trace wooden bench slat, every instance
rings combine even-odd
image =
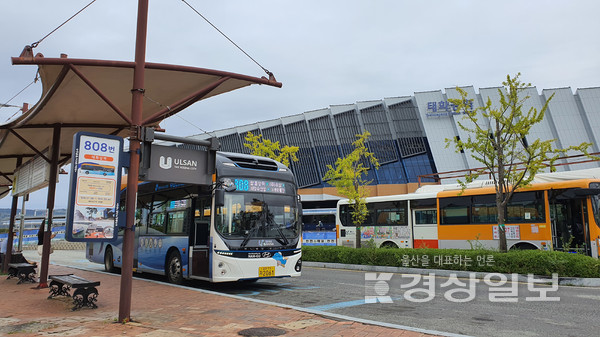
[[[66,275],[49,275],[49,279],[69,285],[73,288],[92,287],[99,286],[101,281],[90,281],[81,277],[71,274]]]
[[[28,263],[9,263],[8,266],[9,267],[8,272],[9,275],[8,278],[17,277],[19,280],[17,284],[20,284],[24,282],[36,283],[35,276],[35,270],[37,267],[37,265]]]
[[[35,267],[36,265],[31,264],[27,263],[10,263],[7,265],[11,268],[22,268],[31,267]]]
[[[97,290],[95,287],[100,285],[100,281],[94,282],[72,274],[67,274],[65,275],[49,275],[48,278],[53,281],[50,284],[50,292],[49,299],[54,297],[63,295],[67,296],[71,296],[69,293],[72,287],[75,289],[72,296],[75,305],[71,310],[77,310],[83,307],[89,307],[93,309],[97,308],[96,302],[98,294]]]

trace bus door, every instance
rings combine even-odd
[[[552,239],[554,250],[573,252],[579,252],[587,255],[591,255],[590,246],[588,212],[585,198],[579,197],[574,193],[574,189],[568,189],[566,190],[554,190],[550,191],[549,196],[550,214],[552,230]]]
[[[438,248],[437,214],[437,209],[413,209],[412,216],[412,221],[411,225],[413,233],[413,248]]]
[[[190,237],[190,250],[191,254],[190,259],[190,263],[192,276],[209,278],[209,243],[210,223],[207,221],[196,220],[193,225],[193,228]]]

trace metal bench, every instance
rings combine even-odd
[[[90,281],[81,277],[71,274],[66,275],[48,275],[51,282],[49,286],[49,294],[48,299],[58,296],[66,296],[73,298],[74,307],[71,310],[77,310],[85,306],[93,309],[97,308],[96,301],[97,301],[98,293],[96,286],[100,286],[100,281]],[[70,293],[71,288],[75,289],[71,297]]]
[[[27,263],[9,263],[8,266],[9,267],[8,272],[8,279],[15,277],[17,277],[19,280],[17,284],[20,284],[26,282],[34,283],[37,282],[35,277],[36,273],[35,269],[37,266],[33,264]]]

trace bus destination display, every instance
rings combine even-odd
[[[257,192],[272,193],[285,194],[285,183],[272,181],[252,179],[234,179],[237,191]]]

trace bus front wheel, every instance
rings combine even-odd
[[[105,271],[110,273],[114,273],[115,271],[113,256],[112,250],[110,246],[108,247],[107,247],[104,258],[104,263]]]
[[[174,251],[169,254],[165,272],[168,280],[168,282],[175,284],[181,284],[183,281],[182,267],[181,256],[177,251]]]

